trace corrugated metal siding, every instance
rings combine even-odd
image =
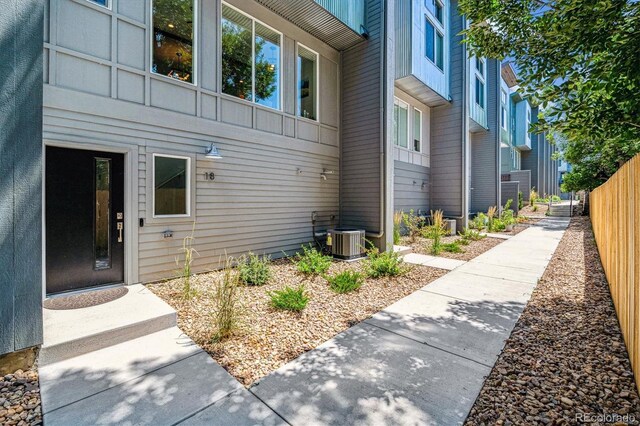
[[[470,208],[471,212],[485,211],[491,206],[496,206],[500,202],[498,189],[500,180],[500,165],[498,157],[500,148],[499,136],[499,117],[498,113],[499,101],[499,76],[500,70],[499,63],[494,60],[486,60],[486,66],[487,70],[486,77],[487,96],[486,103],[486,111],[488,130],[471,135],[471,203]]]
[[[340,199],[341,221],[342,225],[360,227],[372,232],[380,231],[380,211],[382,202],[380,198],[381,172],[380,152],[383,129],[383,117],[381,110],[383,96],[381,84],[382,78],[381,66],[383,61],[382,18],[383,10],[381,0],[367,0],[366,5],[367,23],[369,31],[369,40],[342,53],[342,73],[341,172]]]
[[[464,117],[463,100],[464,81],[463,72],[463,53],[462,38],[459,34],[463,27],[463,19],[455,12],[457,8],[457,1],[451,1],[450,41],[451,55],[450,71],[450,94],[452,99],[450,104],[432,108],[431,113],[431,175],[432,179],[431,192],[431,208],[444,210],[445,214],[449,216],[460,216],[464,215],[462,202],[463,186],[463,156],[464,152],[462,136],[462,125]]]
[[[352,0],[348,1],[340,0],[313,0],[317,3],[330,12],[356,32],[359,33],[361,30],[361,26],[364,26],[364,20],[365,16],[364,9],[364,0]]]
[[[419,210],[425,212],[429,212],[429,182],[430,172],[429,168],[400,161],[394,161],[394,211],[402,211],[407,212],[412,209],[417,212]]]
[[[412,29],[412,16],[411,12],[412,4],[412,0],[395,0],[394,4],[395,8],[394,12],[395,48],[395,78],[398,79],[406,76],[411,73]]]
[[[0,101],[0,207],[0,354],[6,353],[42,344],[42,172],[43,168],[42,147],[42,99],[43,57],[42,40],[44,7],[39,0],[10,0],[2,2],[2,15],[0,19],[0,46],[2,53],[0,64],[0,73],[3,77]]]

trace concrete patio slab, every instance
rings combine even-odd
[[[460,424],[464,419],[491,368],[367,324],[359,324],[281,368],[252,387],[251,391],[264,401],[291,425],[336,425],[355,424],[359,425]]]
[[[483,364],[490,368],[495,362],[525,304],[516,301],[499,303],[482,300],[472,302],[423,291],[418,291],[406,297],[370,318],[365,322],[392,332],[430,345]]]
[[[494,238],[507,240],[513,237],[513,235],[506,234],[500,233],[495,233],[489,232],[483,233],[485,232],[481,233],[481,234],[491,238]]]
[[[404,256],[403,260],[408,263],[448,270],[452,270],[466,263],[465,261],[421,254],[411,253]]]
[[[189,357],[99,393],[44,414],[44,422],[49,426],[59,425],[122,424],[149,425],[173,424],[188,417],[243,387],[205,352],[200,352]]]
[[[42,407],[45,414],[61,407],[91,396],[167,365],[174,363],[202,351],[198,346],[177,327],[172,327],[143,337],[39,368],[39,374],[41,386]]]
[[[461,271],[469,274],[505,280],[512,280],[517,279],[518,281],[536,285],[541,275],[535,271],[530,271],[523,269],[508,267],[510,266],[489,264],[471,261],[466,263]]]

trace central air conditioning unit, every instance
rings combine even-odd
[[[363,257],[365,250],[365,230],[361,230],[350,228],[338,228],[327,231],[327,245],[331,247],[331,252],[333,256],[340,259],[347,260]]]

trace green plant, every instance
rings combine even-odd
[[[461,245],[462,245],[466,246],[470,244],[471,240],[467,239],[463,237],[457,240],[457,242]]]
[[[250,252],[247,258],[241,259],[238,267],[240,275],[240,279],[247,285],[255,285],[259,286],[264,284],[271,278],[270,261],[270,257],[265,255],[261,257]]]
[[[530,206],[534,206],[535,202],[535,201],[538,197],[538,194],[534,187],[532,187],[531,191],[530,189],[529,200]]]
[[[403,218],[403,214],[402,211],[395,211],[393,217],[394,228],[393,229],[393,239],[394,245],[398,245],[400,243],[401,237],[401,227]]]
[[[446,243],[441,245],[442,250],[452,253],[462,253],[463,251],[461,247],[460,248],[460,244],[459,240],[450,243]]]
[[[267,292],[271,300],[270,301],[272,306],[277,309],[293,311],[301,311],[307,306],[309,299],[304,287],[305,286],[301,286],[294,288],[287,286],[281,290],[276,290],[272,292]]]
[[[191,281],[192,271],[191,267],[193,260],[194,254],[199,255],[195,248],[193,248],[195,225],[194,221],[192,228],[191,234],[184,238],[181,250],[184,254],[184,260],[181,268],[179,272],[183,282],[182,295],[184,299],[189,299],[196,295],[196,291],[191,286]],[[179,267],[179,261],[176,257],[176,263]]]
[[[504,221],[503,220],[499,218],[495,218],[492,222],[492,226],[490,230],[495,232],[499,232],[505,230],[506,226]]]
[[[535,212],[538,210],[538,206],[534,204],[532,208],[532,211]]]
[[[459,233],[462,238],[466,240],[474,241],[478,241],[483,239],[487,236],[486,235],[482,235],[478,230],[474,230],[469,228],[465,228]]]
[[[333,259],[329,256],[324,255],[319,251],[310,245],[306,246],[302,246],[303,254],[297,253],[296,256],[296,266],[299,271],[305,274],[314,275],[320,275],[325,273],[330,267]]]
[[[510,209],[513,203],[513,201],[512,199],[508,199],[504,206],[503,205],[503,210],[508,209]]]
[[[524,206],[523,192],[521,191],[519,191],[518,194],[518,210],[522,210]]]
[[[436,210],[435,212],[431,210],[431,224],[426,228],[425,237],[432,239],[431,252],[437,255],[441,250],[441,239],[446,233],[444,226],[443,211],[441,210]]]
[[[364,281],[363,275],[358,272],[354,271],[345,271],[333,276],[325,277],[329,284],[330,289],[335,292],[343,294],[354,291],[360,288]]]
[[[471,222],[470,225],[473,228],[478,230],[482,230],[484,229],[486,225],[488,220],[487,216],[483,213],[479,212]]]
[[[240,275],[238,271],[233,268],[233,259],[226,256],[224,266],[222,279],[217,284],[213,297],[214,307],[215,305],[214,323],[216,331],[212,341],[219,341],[231,336],[239,324],[242,313],[240,303],[237,296],[237,291],[240,284]]]
[[[404,271],[403,264],[403,260],[401,259],[399,254],[391,250],[381,253],[375,246],[367,251],[368,257],[365,261],[365,269],[366,273],[369,277],[376,278],[384,276],[396,276],[402,274]]]
[[[489,231],[493,231],[494,229],[494,224],[495,216],[497,212],[497,207],[495,206],[490,206],[487,212],[487,227]]]
[[[402,221],[407,231],[410,242],[415,242],[416,238],[420,235],[422,227],[424,226],[424,218],[415,214],[413,209],[411,209],[408,214],[402,212]]]
[[[560,197],[556,195],[552,195],[551,197],[551,201],[554,202],[560,202],[561,200],[561,198]]]

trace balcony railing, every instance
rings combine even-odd
[[[345,24],[355,31],[356,33],[361,34],[364,32],[365,24],[365,7],[364,0],[351,0],[347,1],[343,0],[313,0],[336,17]]]

